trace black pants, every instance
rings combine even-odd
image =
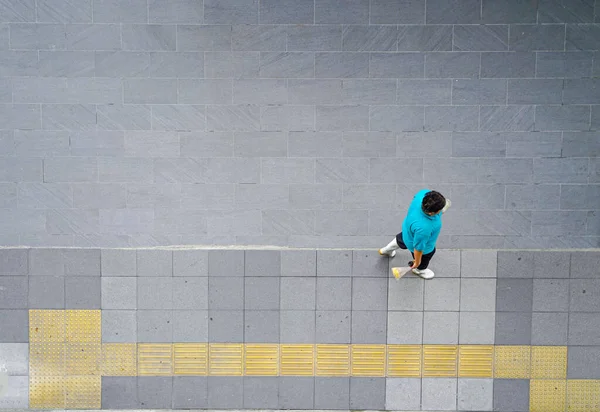
[[[427,254],[423,254],[422,256],[421,263],[418,267],[419,270],[422,270],[427,269],[430,262],[436,251],[435,247],[434,250],[431,252]],[[408,249],[404,242],[403,241],[402,236],[402,232],[396,236],[396,241],[398,245],[401,249],[407,250]],[[414,260],[414,254],[412,251],[411,254]]]

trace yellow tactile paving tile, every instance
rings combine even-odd
[[[423,345],[423,368],[422,377],[457,377],[457,357],[458,349],[457,345]]]
[[[60,409],[65,408],[65,386],[66,378],[63,376],[29,376],[29,407],[36,409]]]
[[[66,343],[50,342],[39,343],[35,342],[29,344],[29,370],[31,376],[64,376],[66,371]]]
[[[316,345],[316,376],[324,376],[337,377],[350,376],[350,345],[320,344]]]
[[[209,344],[209,375],[218,376],[242,376],[243,372],[244,344],[230,344],[225,343],[221,344]]]
[[[29,342],[64,342],[65,340],[66,315],[64,310],[29,310]]]
[[[101,371],[102,353],[100,343],[66,343],[66,374],[82,376],[87,375],[100,375]]]
[[[290,344],[282,344],[280,347],[280,376],[314,376],[314,359],[315,349],[314,345]]]
[[[532,379],[530,382],[530,412],[564,412],[566,408],[566,380],[538,380]]]
[[[422,345],[387,345],[387,377],[421,377],[422,363]]]
[[[134,343],[106,343],[102,345],[102,376],[137,376],[137,345]]]
[[[531,374],[530,372],[531,350],[531,346],[496,346],[494,349],[494,378],[517,379],[529,379]]]
[[[484,378],[493,378],[493,359],[494,347],[491,345],[461,345],[459,348],[459,358],[458,377]]]
[[[86,342],[91,343],[101,343],[101,310],[66,310],[66,341],[78,343]]]
[[[567,346],[531,346],[531,378],[536,379],[566,379],[567,371]]]
[[[168,376],[172,374],[172,344],[150,344],[145,343],[141,344],[138,344],[138,376]]]
[[[65,407],[68,409],[101,409],[101,376],[67,376],[65,384]]]
[[[195,343],[177,343],[173,345],[173,369],[174,375],[182,375],[205,376],[208,372],[208,344],[204,343],[197,344]]]
[[[579,412],[600,411],[600,380],[567,380],[567,412]]]
[[[279,376],[279,345],[275,344],[246,344],[244,357],[245,365],[244,371],[247,376]]]
[[[359,344],[351,346],[351,376],[376,377],[384,377],[386,369],[386,345],[362,345]]]

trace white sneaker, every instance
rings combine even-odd
[[[413,274],[417,275],[424,279],[432,279],[435,275],[433,271],[429,269],[420,270],[418,269],[412,269]]]
[[[396,253],[396,250],[392,250],[391,252],[384,252],[383,249],[379,249],[379,254],[383,256],[387,256],[391,258],[395,257]]]

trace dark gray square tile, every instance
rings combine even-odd
[[[35,248],[30,250],[29,257],[29,275],[42,275],[59,276],[65,274],[63,249],[51,249]]]
[[[244,332],[244,341],[250,343],[279,343],[280,331],[279,332],[280,318],[280,312],[277,310],[266,310],[262,311],[246,310],[244,314],[245,327]]]
[[[284,277],[280,279],[281,295],[281,310],[315,310],[316,304],[316,278],[312,277]]]
[[[247,310],[279,310],[280,306],[280,277],[245,277],[245,285],[244,308]]]
[[[457,278],[449,278],[445,279],[436,279],[436,282],[427,282],[425,285],[425,294],[424,309],[427,311],[458,311],[461,303],[461,279]]]
[[[388,279],[354,278],[352,280],[352,310],[387,310]]]
[[[138,378],[137,383],[138,397],[140,408],[145,409],[170,409],[172,406],[172,390],[173,388],[172,377],[151,377],[143,376]]]
[[[207,380],[210,378],[198,376],[175,376],[173,379],[173,392],[172,396],[174,409],[204,409],[208,407],[207,392]]]
[[[571,259],[570,278],[596,278],[600,277],[600,253],[596,252],[571,252]]]
[[[104,310],[102,313],[102,342],[117,343],[126,343],[137,342],[137,318],[136,311],[132,310]]]
[[[209,251],[205,250],[177,250],[173,252],[173,276],[179,277],[181,276],[185,277],[189,276],[193,277],[200,276],[208,276],[208,259]]]
[[[254,277],[268,276],[275,277],[279,277],[281,273],[281,253],[278,251],[246,250],[245,253],[245,276]]]
[[[132,277],[137,275],[136,263],[137,255],[136,250],[122,249],[101,249],[101,276],[125,276]]]
[[[597,345],[600,341],[600,315],[597,313],[574,313],[569,313],[569,320],[568,341],[569,345]]]
[[[173,309],[173,277],[141,277],[137,279],[137,289],[138,309],[162,309],[169,310]]]
[[[65,305],[66,309],[101,309],[101,277],[74,277],[65,277]]]
[[[376,344],[387,343],[387,311],[352,311],[351,342],[355,344]]]
[[[102,309],[137,309],[137,277],[101,277],[101,301]]]
[[[528,3],[524,3],[519,0],[509,0],[500,2],[493,0],[483,0],[482,5],[482,18],[484,23],[493,24],[524,23],[535,23],[536,21],[537,10]]]
[[[440,0],[432,0],[430,4],[427,5],[426,24],[475,24],[480,22],[480,14],[481,6],[479,1],[473,0],[469,0],[465,1],[457,0],[444,1]]]
[[[569,279],[534,279],[533,284],[533,312],[564,312],[569,310]]]
[[[295,276],[299,277],[306,276],[316,276],[316,267],[317,255],[316,251],[310,250],[299,250],[295,251],[281,251],[281,276]]]
[[[244,279],[239,277],[210,277],[208,283],[209,287],[208,292],[208,306],[210,310],[240,310],[244,308]]]
[[[498,261],[497,278],[532,278],[534,271],[534,252],[522,251],[515,252],[511,251],[498,251]]]
[[[280,313],[280,343],[315,343],[316,316],[315,311],[307,311],[293,310],[289,311],[283,310]]]
[[[343,250],[339,251],[325,250],[317,250],[317,276],[338,277],[343,277],[350,276],[352,272],[352,252]]]
[[[209,342],[221,342],[242,343],[244,340],[244,315],[243,311],[219,310],[209,310],[208,329]]]
[[[572,346],[574,347],[569,347],[567,365],[567,379],[600,379],[600,346]]]
[[[173,279],[173,309],[192,310],[208,310],[208,277],[182,277]]]
[[[173,320],[173,342],[208,342],[208,310],[175,310],[172,312]]]
[[[494,400],[493,405],[494,411],[505,412],[525,412],[529,411],[529,380],[505,379],[494,379]]]
[[[350,378],[315,377],[315,402],[314,409],[348,410],[350,405]]]
[[[495,345],[531,345],[532,313],[518,312],[496,312]]]
[[[279,377],[253,377],[245,376],[243,384],[244,387],[243,392],[244,399],[243,407],[249,409],[277,409],[279,405]]]
[[[172,342],[173,331],[172,312],[170,311],[158,310],[137,310],[137,336],[139,342],[162,342],[167,343]]]
[[[208,407],[212,409],[241,409],[243,406],[243,377],[208,377]]]
[[[382,258],[377,251],[369,250],[354,250],[352,253],[352,276],[357,277],[382,277],[387,278],[389,274],[388,259]]]
[[[65,277],[45,276],[29,276],[29,295],[28,299],[29,303],[29,308],[34,309],[65,309]]]
[[[520,311],[529,312],[532,310],[533,292],[533,279],[497,279],[496,290],[496,311]]]
[[[308,409],[310,410],[314,408],[314,401],[315,377],[279,377],[279,409]]]
[[[137,377],[114,377],[102,376],[102,396],[101,394],[102,407],[110,409],[136,409],[140,407],[138,399]]]
[[[5,343],[20,343],[29,342],[29,319],[27,310],[0,310],[0,342]]]
[[[571,253],[567,252],[558,252],[552,251],[550,252],[534,252],[534,278],[568,278],[569,274],[571,257]]]
[[[557,345],[555,346],[567,345],[568,333],[568,320],[569,314],[560,312],[556,313],[548,312],[540,313],[535,311],[532,315],[531,344],[534,345]]]
[[[351,337],[351,311],[316,311],[316,342],[323,343],[338,343],[336,344],[350,343]]]
[[[350,409],[357,410],[381,410],[385,409],[386,379],[384,378],[362,378],[354,377],[350,379]]]
[[[172,250],[137,250],[137,276],[147,277],[145,276],[167,277],[171,277],[173,274],[173,265]]]
[[[588,312],[600,312],[600,279],[570,279],[570,293],[569,310],[571,311]]]
[[[0,275],[10,275],[14,276],[19,275],[24,275],[28,274],[29,256],[29,249],[5,249],[0,251]]]
[[[28,278],[25,276],[2,276],[0,279],[0,309],[28,309]]]
[[[352,303],[352,279],[349,277],[344,278],[320,277],[317,280],[317,286],[316,295],[317,293],[316,308],[319,310],[350,310]]]
[[[100,276],[100,249],[64,249],[63,254],[65,275],[70,276]]]
[[[223,276],[227,277],[244,276],[244,250],[209,250],[208,255],[208,272],[209,276]]]

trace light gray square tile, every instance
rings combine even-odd
[[[423,311],[424,305],[424,280],[417,278],[412,278],[403,278],[398,281],[394,279],[389,279],[388,304],[388,310],[411,311]]]
[[[180,250],[176,251],[173,251],[173,276],[191,277],[204,276],[208,276],[208,251],[204,250]]]
[[[28,278],[24,276],[2,276],[0,279],[0,309],[27,309],[28,305]]]
[[[274,409],[278,408],[279,388],[279,381],[278,377],[268,377],[246,376],[243,383],[244,387],[243,392],[244,400],[243,407],[248,408],[256,409],[263,408],[269,408]]]
[[[239,277],[209,277],[208,302],[208,306],[210,310],[240,310],[244,308],[244,279]]]
[[[231,310],[209,310],[209,317],[208,328],[209,336],[209,342],[223,342],[242,343],[244,340],[244,315],[243,311]]]
[[[208,342],[208,311],[204,310],[173,310],[173,342]]]
[[[210,377],[208,380],[208,407],[216,409],[241,409],[243,406],[243,377]]]
[[[305,250],[299,250],[295,251],[281,251],[281,276],[316,276],[316,251]]]
[[[272,277],[265,278],[257,277],[245,277],[245,294],[244,299],[245,301],[244,308],[252,310],[279,310],[280,306],[280,279]]]
[[[160,342],[169,343],[173,341],[173,332],[172,311],[156,310],[137,310],[137,336],[138,342],[150,342],[155,343]]]
[[[281,310],[315,310],[316,306],[316,278],[304,277],[286,277],[280,279],[281,287]]]
[[[423,344],[458,344],[459,326],[459,312],[424,312],[423,331]]]
[[[505,379],[494,379],[494,403],[493,408],[497,411],[525,412],[529,410],[529,401],[530,397],[529,391],[530,385],[529,380]]]
[[[313,409],[314,405],[314,390],[315,386],[314,377],[279,377],[279,408],[290,409]]]
[[[208,277],[195,277],[193,278],[173,278],[173,309],[196,310],[208,310]]]
[[[568,313],[536,313],[538,312],[532,314],[531,338],[531,345],[556,346],[567,345],[568,335]]]
[[[457,402],[457,379],[453,378],[422,378],[422,410],[455,410]]]
[[[244,251],[230,250],[210,250],[208,258],[208,270],[209,276],[224,276],[228,277],[239,276],[244,276]]]
[[[315,330],[316,326],[315,311],[285,310],[280,311],[280,343],[315,343]]]
[[[0,364],[4,365],[4,372],[8,374],[8,376],[27,376],[29,373],[29,345],[26,343],[0,343]]]
[[[3,408],[9,408],[13,409],[22,408],[24,409],[28,407],[29,380],[27,376],[10,376],[8,379],[7,386],[3,394],[3,398],[0,402],[0,406]]]
[[[267,251],[249,250],[245,252],[245,276],[255,277],[266,276],[270,276],[279,277],[281,273],[281,253],[278,251]]]
[[[600,255],[596,252],[572,252],[570,262],[571,260],[570,277],[573,278],[595,278],[600,276]]]
[[[0,310],[0,342],[7,343],[27,343],[29,340],[29,331],[28,310],[16,310]]]
[[[387,306],[388,284],[388,279],[357,278],[352,278],[352,310],[385,310]]]
[[[388,260],[381,257],[376,251],[353,250],[352,255],[352,276],[357,277],[382,277],[387,278],[389,274]]]
[[[244,320],[245,324],[244,333],[244,341],[250,343],[262,343],[266,342],[271,343],[278,343],[280,338],[280,332],[279,328],[280,324],[280,314],[279,310],[246,310],[244,313]]]
[[[168,250],[137,250],[137,276],[143,277],[148,276],[167,277],[172,275],[173,262],[172,259],[172,251]]]
[[[429,311],[458,311],[459,309],[461,294],[461,281],[458,277],[453,279],[439,279],[434,282],[427,282],[425,285],[425,293],[424,310]]]
[[[202,409],[208,407],[207,394],[207,384],[208,378],[199,376],[175,376],[173,379],[173,391],[172,395],[173,399],[173,408],[182,409]]]
[[[385,408],[388,410],[419,410],[421,406],[421,378],[388,378],[386,381],[386,403]]]
[[[101,285],[102,309],[137,309],[137,278],[133,277],[103,277],[101,280]]]
[[[153,278],[137,278],[137,289],[138,309],[164,309],[169,310],[173,309],[173,279],[166,277],[157,277]]]
[[[521,311],[526,312],[530,312],[532,308],[533,294],[533,283],[532,279],[498,279],[496,285],[496,311],[515,312]]]
[[[352,254],[348,251],[339,251],[317,250],[317,276],[338,277],[340,276],[344,277],[350,275],[352,270]]]
[[[459,344],[494,344],[495,336],[495,312],[471,312],[461,311],[459,315],[460,316],[459,335]]]
[[[462,279],[461,282],[460,310],[471,311],[496,311],[496,279]]]
[[[316,341],[324,343],[338,343],[336,344],[350,343],[351,339],[351,311],[316,311]]]
[[[101,277],[65,277],[65,309],[101,309]]]
[[[36,309],[65,309],[65,277],[45,276],[30,276],[28,291],[29,296],[28,300],[29,304],[29,308]]]
[[[350,403],[350,378],[345,377],[341,378],[317,377],[315,379],[315,409],[331,409],[348,410]]]
[[[533,312],[565,312],[569,310],[569,281],[566,279],[534,279],[533,284]]]
[[[136,250],[116,249],[101,249],[101,262],[102,276],[136,276],[137,272],[136,267]]]
[[[423,343],[423,312],[392,312],[388,312],[387,337],[387,344],[399,344],[418,345]]]
[[[350,408],[354,410],[359,409],[365,409],[380,410],[385,407],[386,379],[384,378],[366,378],[352,377],[350,380]]]
[[[457,250],[437,250],[434,258],[430,264],[430,268],[434,271],[437,278],[457,278],[461,277],[461,251]]]
[[[495,345],[531,345],[531,339],[532,313],[518,312],[496,312]]]
[[[104,310],[102,313],[102,341],[110,343],[128,343],[137,342],[137,319],[136,312],[132,310]]]
[[[354,310],[352,314],[351,339],[352,343],[357,344],[386,343],[387,327],[387,313],[384,311],[358,311]]]
[[[494,379],[476,379],[458,378],[458,394],[457,409],[463,411],[493,411],[493,391]]]

